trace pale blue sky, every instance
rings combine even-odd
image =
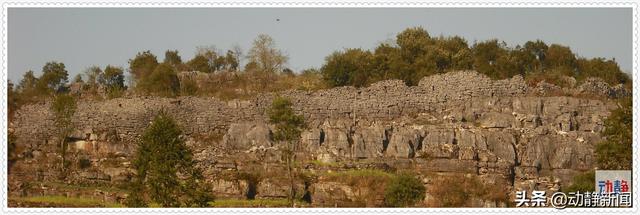
[[[421,26],[428,30],[431,35],[462,36],[471,44],[475,41],[497,38],[512,46],[540,38],[549,44],[556,43],[570,46],[578,56],[615,58],[625,72],[630,72],[632,67],[632,10],[628,8],[566,8],[562,9],[544,8],[531,9],[515,8],[470,8],[466,9],[444,8],[379,9],[363,8],[340,9],[322,8],[312,9],[290,8],[259,8],[165,9],[117,8],[113,9],[85,8],[10,8],[8,12],[8,57],[9,79],[17,83],[25,71],[32,70],[39,74],[44,63],[54,60],[64,62],[71,78],[89,66],[97,65],[103,68],[108,64],[127,67],[127,61],[140,51],[150,50],[162,61],[166,49],[178,50],[184,62],[192,58],[197,46],[215,45],[221,51],[238,44],[247,52],[253,39],[260,33],[270,34],[278,45],[290,58],[289,67],[296,71],[311,67],[319,68],[330,53],[345,48],[358,48],[373,49],[378,43],[394,38],[397,33],[408,27]]]

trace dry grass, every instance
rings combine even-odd
[[[388,183],[390,182],[394,175],[393,174],[378,170],[367,170],[353,170],[338,172],[332,172],[324,175],[325,179],[329,181],[341,182],[349,186],[353,189],[356,199],[360,199],[362,201],[356,203],[360,206],[374,206],[378,200],[383,198],[385,189]]]
[[[507,191],[499,185],[495,184],[483,184],[477,176],[468,177],[460,175],[453,176],[441,177],[434,180],[431,186],[427,189],[427,193],[434,197],[426,204],[431,207],[471,207],[470,203],[473,198],[498,202],[509,202],[509,197]]]
[[[277,207],[291,207],[290,203],[288,199],[257,199],[253,200],[241,199],[220,199],[213,202],[209,202],[209,206],[214,207],[221,207],[225,208],[234,207],[249,208],[264,207],[268,208]],[[308,204],[300,201],[296,201],[295,205],[303,206]]]
[[[109,208],[118,207],[123,207],[123,205],[116,203],[112,203],[104,202],[100,200],[89,198],[66,197],[64,196],[36,196],[32,197],[21,197],[9,198],[9,200],[18,204],[19,205],[27,205],[30,207],[34,206],[35,207],[41,206],[44,207],[111,207]]]
[[[222,100],[243,99],[248,99],[262,93],[271,92],[278,92],[288,90],[305,90],[312,91],[327,88],[320,75],[316,73],[294,75],[280,74],[268,74],[257,72],[245,72],[241,73],[224,73],[208,75],[208,78],[201,78],[197,81],[198,85],[197,95],[206,96],[213,96]]]

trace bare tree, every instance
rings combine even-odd
[[[288,57],[280,50],[276,48],[275,40],[268,35],[264,34],[260,34],[253,42],[253,46],[248,54],[248,59],[252,62],[256,63],[259,70],[269,73],[276,73],[281,71],[284,67],[288,60]]]

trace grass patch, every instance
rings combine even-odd
[[[325,174],[326,178],[330,180],[332,179],[336,179],[341,180],[346,178],[349,179],[353,179],[367,177],[388,178],[392,178],[393,174],[380,170],[368,169],[362,169],[360,170],[353,170],[334,172],[329,172]]]
[[[256,207],[291,207],[289,200],[285,199],[257,199],[253,200],[241,199],[218,199],[213,202],[209,202],[209,206],[214,207],[243,207],[247,208]],[[296,201],[296,205],[304,205],[308,203],[305,203],[300,201]]]
[[[123,207],[123,205],[116,203],[102,202],[104,201],[90,198],[68,197],[62,196],[36,196],[32,197],[23,197],[9,198],[13,201],[21,203],[25,203],[29,205],[43,206],[48,207],[105,207],[116,208]]]
[[[350,186],[359,202],[353,202],[360,207],[371,207],[379,204],[378,200],[383,199],[384,197],[384,193],[388,183],[394,178],[394,174],[393,174],[379,170],[366,169],[362,170],[353,170],[338,172],[329,172],[324,175],[326,180],[329,181],[340,182]]]
[[[432,207],[470,207],[469,203],[472,198],[477,198],[491,201],[509,203],[508,191],[498,184],[484,184],[477,176],[467,177],[460,175],[455,176],[441,177],[433,181],[427,192],[434,197],[427,204]]]
[[[309,163],[316,165],[314,166],[325,167],[340,167],[341,164],[337,162],[325,162],[318,160],[313,160]]]
[[[110,185],[90,184],[67,184],[59,182],[44,182],[43,185],[59,189],[70,190],[88,191],[92,191],[99,190],[109,192],[121,192],[125,193],[129,191],[116,187],[108,186]]]

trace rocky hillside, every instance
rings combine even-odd
[[[382,195],[375,185],[341,180],[336,174],[365,169],[379,170],[384,172],[411,171],[419,174],[428,190],[423,206],[428,206],[433,197],[429,191],[440,178],[477,177],[481,182],[503,188],[506,195],[513,195],[514,190],[557,190],[568,185],[575,174],[592,169],[595,164],[593,147],[601,138],[599,133],[603,128],[603,121],[615,107],[611,99],[630,94],[620,86],[610,86],[602,81],[591,79],[579,85],[562,88],[542,82],[530,87],[519,75],[510,79],[494,81],[473,71],[459,71],[423,78],[418,86],[408,87],[401,81],[393,80],[378,82],[366,88],[342,87],[312,92],[304,91],[288,91],[279,93],[293,102],[298,113],[303,115],[308,123],[296,152],[301,171],[296,183],[298,192],[313,206],[381,206]],[[268,124],[265,112],[275,95],[265,94],[249,100],[222,101],[215,98],[184,97],[176,98],[137,97],[97,101],[81,101],[73,119],[76,128],[66,154],[69,159],[70,172],[60,173],[61,150],[54,134],[53,118],[48,102],[24,106],[17,112],[9,130],[17,136],[17,145],[22,151],[10,174],[10,196],[25,196],[49,194],[98,197],[117,202],[126,195],[121,186],[134,174],[129,163],[138,139],[157,111],[165,109],[183,126],[184,136],[213,187],[212,191],[218,198],[250,198],[265,199],[286,197],[288,189],[278,143],[272,140],[272,127]],[[506,201],[478,198],[469,206],[506,206]]]

